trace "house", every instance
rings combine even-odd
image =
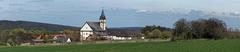
[[[67,34],[50,34],[46,35],[38,35],[34,37],[34,40],[33,38],[31,44],[34,45],[44,45],[44,43],[70,43],[71,41],[71,39],[70,38],[65,35]]]
[[[53,43],[66,43],[69,37],[66,36],[66,34],[53,34],[49,37],[53,40]]]
[[[111,36],[111,40],[128,40],[137,39],[141,39],[139,38],[143,36],[139,33],[142,31],[136,30],[129,30],[128,28],[124,29],[126,28],[108,28],[108,36]]]
[[[80,30],[81,40],[86,40],[91,36],[107,36],[106,23],[106,18],[104,12],[104,10],[102,10],[101,17],[100,15],[99,22],[96,22],[88,21],[84,24]]]

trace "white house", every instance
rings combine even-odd
[[[102,10],[101,17],[100,15],[99,22],[92,22],[88,21],[84,24],[80,30],[81,40],[86,40],[89,36],[94,35],[98,35],[103,36],[107,35],[106,26],[106,18],[104,12],[104,10]]]

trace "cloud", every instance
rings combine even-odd
[[[23,6],[27,4],[19,3],[11,3],[8,5],[13,6]]]
[[[240,12],[232,12],[234,13],[230,13],[230,15],[237,16],[239,16],[240,18]]]
[[[135,12],[140,13],[148,12],[148,10],[138,10]]]
[[[41,2],[39,3],[46,2],[52,2],[56,0],[33,0],[29,2]]]

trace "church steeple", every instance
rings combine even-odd
[[[103,8],[102,11],[101,15],[99,19],[100,26],[102,30],[106,30],[106,19]]]
[[[101,12],[100,20],[105,20],[106,19],[103,8],[102,10],[102,14]]]

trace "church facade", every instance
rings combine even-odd
[[[89,38],[87,37],[94,36],[108,36],[107,32],[106,28],[107,30],[106,23],[106,18],[104,12],[104,10],[102,10],[102,12],[98,22],[89,21],[85,22],[85,23],[80,30],[80,34],[81,40],[86,40]]]

